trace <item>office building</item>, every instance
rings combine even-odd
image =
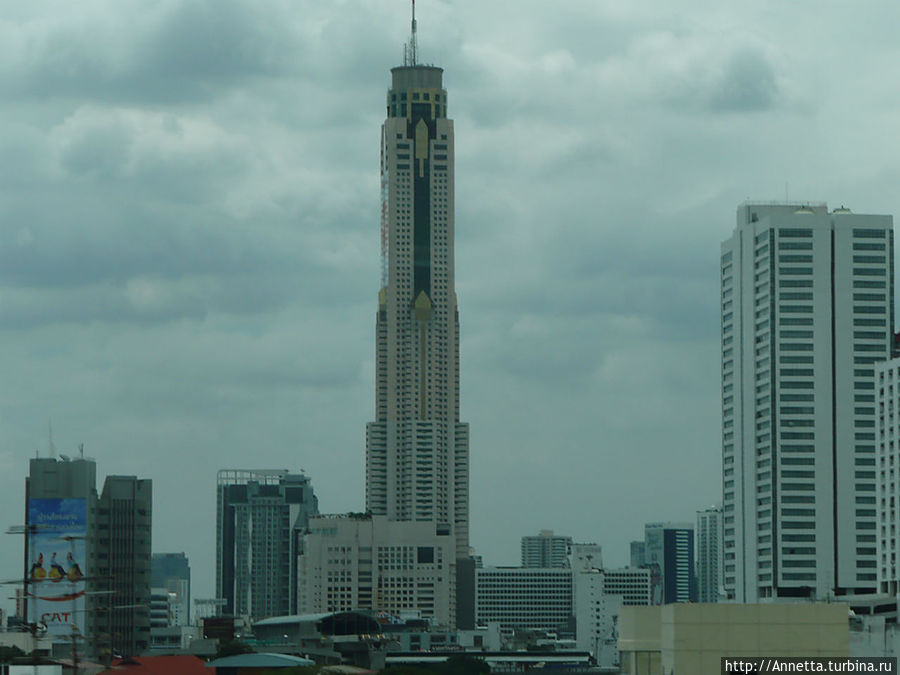
[[[693,602],[696,596],[694,570],[694,535],[693,526],[688,523],[652,523],[645,525],[645,567],[650,570],[652,604],[665,604],[677,602]]]
[[[718,602],[720,589],[722,582],[722,510],[719,506],[697,511],[696,540],[696,551],[695,555],[697,586],[697,601],[703,603],[713,603]]]
[[[26,479],[26,565],[23,615],[29,623],[46,623],[48,636],[55,642],[69,642],[74,634],[87,638],[91,636],[86,601],[88,586],[87,578],[96,574],[94,566],[98,557],[95,533],[95,516],[97,507],[96,464],[93,460],[81,458],[70,460],[51,458],[30,459],[29,475]]]
[[[830,212],[826,205],[744,203],[738,208],[736,230],[721,246],[724,587],[734,601],[751,603],[770,598],[827,598],[833,595],[870,593],[877,587],[876,452],[874,364],[890,357],[893,334],[893,237],[891,216],[854,214],[844,207]]]
[[[571,537],[555,535],[552,530],[543,530],[536,536],[524,536],[521,540],[521,566],[534,568],[569,567],[569,556],[573,542]]]
[[[88,604],[92,633],[99,644],[106,648],[106,639],[113,653],[125,656],[138,656],[150,648],[151,606],[151,579],[152,481],[131,476],[107,476],[97,504],[95,549],[96,555],[92,557],[97,587],[104,593],[89,596]]]
[[[469,427],[460,421],[459,380],[459,328],[454,268],[454,128],[448,115],[448,96],[442,82],[443,69],[418,62],[415,18],[403,65],[391,69],[392,83],[387,95],[387,117],[381,130],[381,252],[382,272],[376,317],[376,370],[375,419],[366,426],[366,510],[394,521],[432,522],[455,537],[457,558],[469,556]]]
[[[455,577],[456,545],[451,533],[432,522],[391,521],[385,516],[347,514],[312,516],[302,540],[303,553],[299,560],[299,612],[305,614],[364,611],[383,616],[418,615],[435,626],[452,627],[455,616],[453,581]]]
[[[874,470],[876,477],[876,505],[877,523],[876,527],[877,579],[879,592],[895,598],[900,592],[900,570],[898,566],[900,515],[900,493],[898,489],[900,473],[900,358],[895,358],[875,366],[876,426],[876,463]]]
[[[26,522],[29,532],[26,542],[26,613],[30,622],[46,622],[48,635],[55,641],[69,644],[74,633],[85,641],[78,648],[100,659],[112,651],[126,656],[139,655],[149,647],[150,617],[150,570],[152,495],[151,481],[129,476],[107,476],[99,498],[96,489],[96,462],[82,457],[71,459],[61,454],[60,458],[38,458],[30,460],[30,474],[26,481]]]
[[[644,541],[632,541],[630,544],[630,567],[644,567],[646,563],[646,550]]]
[[[191,572],[187,556],[183,553],[153,553],[151,561],[151,588],[165,591],[168,597],[171,626],[185,626],[190,624],[190,613],[191,599],[190,592]]]
[[[485,626],[491,623],[499,623],[504,630],[530,630],[555,632],[568,629],[571,623],[573,608],[572,602],[573,582],[571,569],[563,568],[484,567],[475,570],[475,605],[476,625]]]
[[[650,570],[643,568],[624,567],[600,570],[602,574],[602,589],[605,594],[622,596],[622,606],[645,605],[651,604],[651,575]]]
[[[297,562],[301,552],[300,539],[310,516],[318,514],[318,504],[309,478],[302,474],[292,474],[285,470],[220,470],[217,479],[217,530],[216,581],[217,597],[226,601],[222,609],[223,614],[259,619],[297,613],[297,597],[298,593]]]

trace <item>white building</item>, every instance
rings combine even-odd
[[[575,572],[603,568],[602,557],[602,548],[599,544],[593,543],[574,543],[571,547],[568,566]]]
[[[414,19],[413,34],[402,65],[392,69],[392,84],[387,96],[387,116],[381,132],[382,220],[381,224],[382,274],[376,319],[376,373],[375,420],[367,425],[366,510],[396,521],[434,522],[455,537],[457,558],[468,557],[469,427],[459,419],[459,331],[454,272],[454,133],[452,120],[447,118],[447,93],[442,84],[442,69],[417,63]]]
[[[415,612],[439,626],[453,626],[455,621],[455,541],[449,533],[439,533],[434,522],[396,522],[384,516],[324,515],[309,518],[309,532],[303,536],[298,567],[299,593],[297,603],[301,614],[350,611],[368,611],[398,616]]]
[[[521,566],[535,568],[558,567],[569,567],[569,556],[573,542],[571,537],[555,535],[553,530],[541,530],[537,536],[525,536],[521,538]]]
[[[896,597],[900,591],[900,575],[898,571],[898,526],[900,522],[900,493],[897,488],[900,469],[900,358],[896,358],[876,365],[876,456],[876,492],[878,520],[876,532],[877,539],[878,591]]]
[[[650,571],[646,569],[630,568],[607,569],[596,569],[573,572],[574,587],[573,598],[576,629],[576,646],[578,650],[592,652],[601,667],[612,667],[618,665],[617,628],[619,611],[622,606],[650,605]]]
[[[893,241],[891,216],[853,214],[843,208],[829,212],[826,205],[743,203],[738,209],[736,230],[721,246],[724,586],[736,601],[751,603],[767,598],[825,597],[835,594],[870,592],[876,588],[876,517],[874,364],[890,356],[893,320]]]
[[[719,590],[722,583],[722,507],[712,507],[697,512],[697,522],[695,534],[695,541],[696,551],[695,555],[697,586],[697,601],[703,603],[714,603],[719,601]]]
[[[572,615],[572,570],[560,568],[484,567],[475,570],[476,579],[475,600],[475,625],[482,626],[497,622],[504,629],[536,630],[554,632],[569,625]]]

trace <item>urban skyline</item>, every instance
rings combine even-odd
[[[117,58],[72,60],[70,77],[59,79],[57,63],[8,39],[5,110],[12,123],[3,143],[19,161],[2,205],[4,221],[23,224],[3,232],[5,418],[2,434],[0,499],[7,512],[20,513],[24,470],[51,416],[63,454],[81,443],[111,473],[133,473],[155,480],[154,548],[187,552],[197,570],[213,568],[214,509],[208,505],[217,469],[262,464],[306,471],[328,511],[362,509],[362,428],[372,411],[371,286],[377,277],[377,157],[370,147],[389,66],[405,33],[405,7],[360,2],[353,12],[307,7],[308,21],[227,5],[214,37],[203,10],[175,3],[125,31],[117,11],[100,5],[47,21],[21,7],[9,24],[57,53],[92,54],[77,29],[92,22],[105,27],[93,41]],[[860,76],[841,78],[841,60],[858,63],[850,39],[832,53],[816,55],[840,85],[821,88],[793,30],[800,9],[780,8],[777,16],[710,14],[694,29],[695,9],[628,15],[576,3],[544,15],[537,4],[514,16],[437,3],[422,7],[423,58],[446,67],[457,120],[469,136],[457,146],[458,179],[458,288],[466,319],[461,333],[463,416],[473,427],[472,545],[492,563],[514,562],[517,538],[544,526],[604,544],[613,564],[646,521],[690,518],[698,506],[719,500],[718,334],[716,244],[729,235],[733,207],[747,196],[774,197],[789,182],[791,197],[841,199],[857,211],[898,213],[891,190],[898,164],[880,134],[895,88]],[[878,27],[836,10],[803,17],[810,34],[869,27],[863,61],[876,60],[889,43]],[[624,496],[617,488],[649,484],[647,495],[625,518],[603,519]],[[590,95],[560,115],[573,83]],[[262,44],[285,48],[292,59],[274,59]],[[22,555],[13,549],[0,563],[16,570]],[[739,40],[709,37],[737,24]],[[253,50],[231,49],[246,29]],[[212,581],[199,579],[196,597],[211,595]],[[598,48],[594,34],[616,36]],[[208,531],[207,542],[186,535]],[[647,423],[646,410],[664,411]]]

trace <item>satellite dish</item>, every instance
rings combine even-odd
[[[71,461],[71,459],[68,455],[62,454],[60,452],[59,456],[63,461],[67,461],[65,462]]]

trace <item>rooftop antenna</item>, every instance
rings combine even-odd
[[[55,457],[56,453],[55,445],[54,445],[52,433],[52,419],[48,418],[48,439],[49,457]]]
[[[79,444],[79,448],[80,458],[83,459],[84,459],[84,444],[82,443]]]
[[[417,25],[415,17],[415,0],[412,0],[411,36],[408,44],[404,46],[404,66],[417,66]]]

